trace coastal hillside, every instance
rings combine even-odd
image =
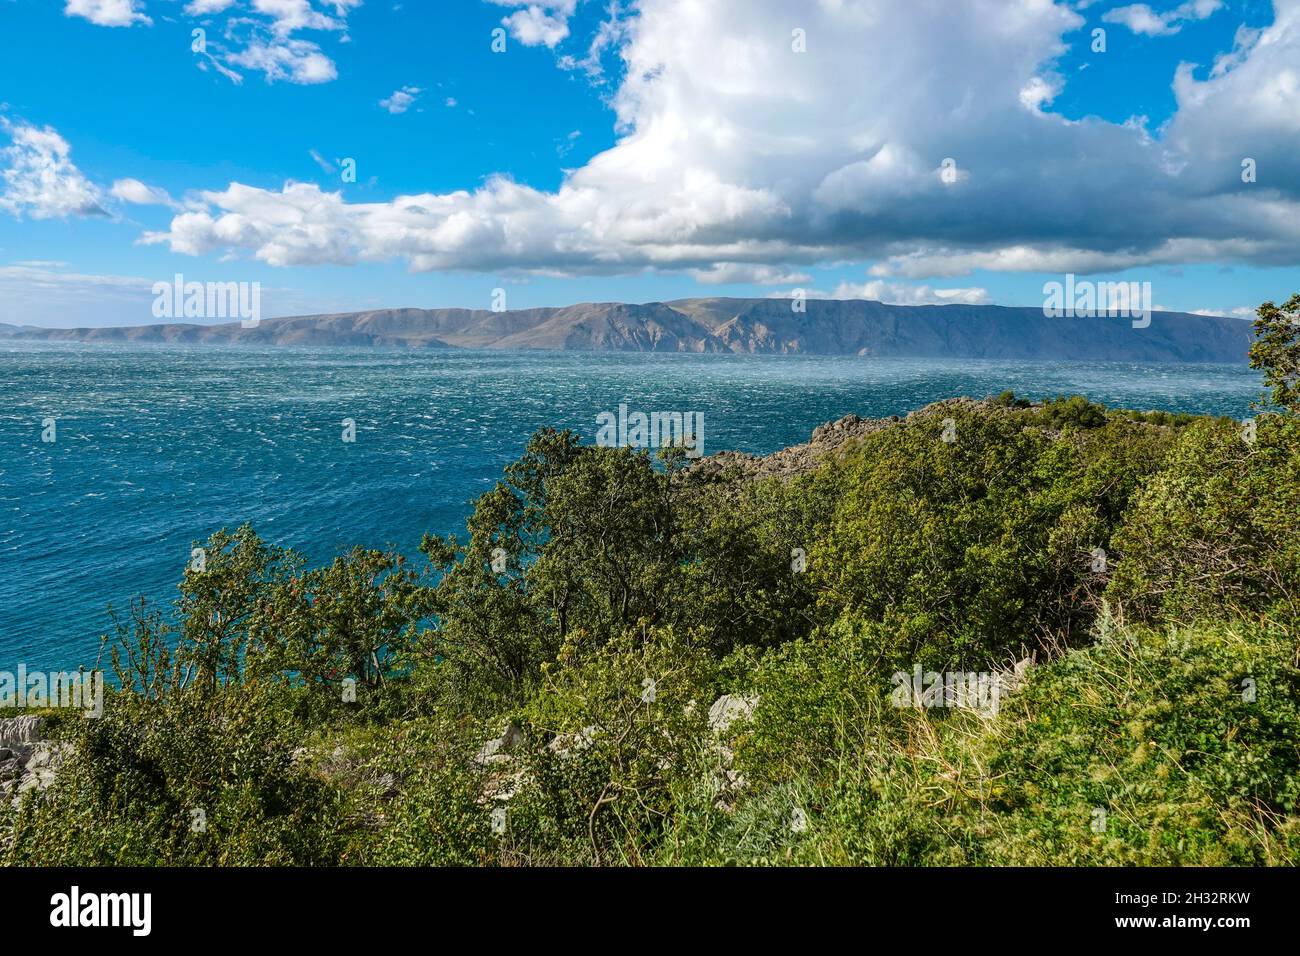
[[[1152,313],[1149,327],[1135,328],[1129,318],[1048,318],[1041,309],[962,305],[898,306],[863,300],[807,300],[805,312],[795,312],[787,299],[700,298],[643,304],[599,303],[500,312],[460,309],[394,309],[267,319],[254,328],[243,328],[239,322],[211,325],[177,323],[109,328],[19,330],[11,334],[18,340],[143,343],[580,350],[654,352],[839,355],[881,357],[1123,361],[1147,363],[1244,363],[1250,344],[1250,325],[1242,320],[1177,313]]]
[[[683,448],[602,447],[568,430],[541,427],[476,502],[464,535],[424,535],[418,558],[355,546],[322,566],[242,525],[195,543],[171,608],[134,600],[117,615],[100,659],[116,672],[91,718],[33,703],[0,724],[0,865],[462,865],[1297,866],[1300,855],[1300,324],[1300,297],[1260,306],[1250,358],[1270,392],[1250,419],[1109,408],[1079,395],[1035,403],[1012,393],[950,399],[884,419],[845,417],[817,428],[808,441],[760,458],[726,453],[691,463]]]
[[[185,567],[173,609],[133,603],[106,644],[116,673],[98,720],[38,709],[0,723],[0,865],[1159,865],[1295,865],[1300,859],[1300,673],[1295,662],[1298,417],[1264,414],[1247,441],[1235,420],[1110,410],[1078,396],[1035,405],[1008,393],[987,400],[951,399],[890,420],[843,419],[819,428],[810,442],[761,458],[724,454],[696,463],[580,443],[570,432],[539,431],[476,506],[465,538],[426,536],[420,563],[358,547],[317,568],[244,526],[203,541],[205,568]]]

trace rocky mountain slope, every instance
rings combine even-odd
[[[600,303],[498,312],[460,309],[390,309],[263,320],[257,328],[243,328],[238,321],[219,325],[171,324],[111,328],[45,329],[13,332],[15,340],[276,345],[325,345],[771,354],[859,355],[865,357],[905,357],[1127,361],[1150,363],[1244,362],[1252,336],[1249,322],[1179,313],[1153,313],[1149,327],[1136,329],[1128,318],[1048,318],[1041,309],[967,305],[899,306],[861,300],[808,300],[805,313],[795,312],[787,299],[700,298],[642,304]]]

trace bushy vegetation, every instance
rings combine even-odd
[[[0,803],[0,860],[13,864],[711,865],[716,864],[1018,865],[1300,864],[1300,617],[1300,420],[1293,416],[1294,304],[1262,308],[1256,359],[1279,401],[1253,422],[1108,409],[1077,395],[1034,404],[1014,396],[946,402],[866,434],[796,477],[756,479],[688,467],[682,455],[591,447],[569,432],[540,431],[475,508],[465,538],[426,536],[419,568],[390,553],[356,550],[317,570],[245,528],[215,534],[183,574],[177,604],[165,613],[135,603],[105,646],[118,678],[100,720],[54,718],[55,733],[72,745],[51,789]],[[996,707],[898,706],[902,676],[952,672],[998,674]]]

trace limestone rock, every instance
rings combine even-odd
[[[500,763],[511,759],[509,755],[523,740],[523,733],[515,724],[511,723],[506,726],[501,735],[486,742],[474,759],[476,763],[484,766],[496,763]]]
[[[32,790],[43,791],[54,783],[59,766],[72,749],[72,744],[46,740],[44,736],[45,724],[41,717],[23,716],[0,721],[0,778],[0,794],[14,795],[15,802],[20,795]]]
[[[480,802],[508,802],[532,779],[524,767],[492,774],[484,785],[482,797]]]
[[[41,717],[30,715],[23,715],[15,717],[0,719],[0,747],[11,747],[15,745],[32,745],[45,739],[45,720]]]
[[[583,728],[577,732],[559,735],[548,744],[548,749],[563,758],[571,756],[575,753],[586,749],[590,747],[599,731],[598,727],[591,725]]]
[[[746,697],[735,695],[723,695],[716,700],[709,710],[709,726],[714,733],[720,735],[726,733],[730,726],[738,720],[749,720],[760,700],[757,696]]]

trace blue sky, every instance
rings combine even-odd
[[[0,323],[70,326],[150,323],[151,284],[182,272],[191,281],[260,281],[267,315],[404,306],[488,308],[498,287],[512,309],[595,300],[651,301],[703,295],[770,296],[803,287],[810,295],[1040,306],[1043,284],[1067,272],[1150,281],[1159,307],[1233,315],[1300,289],[1300,55],[1300,0],[1203,0],[1145,5],[1029,0],[593,0],[408,2],[272,0],[0,0]],[[1257,181],[1241,182],[1242,159],[1256,161]],[[356,182],[344,181],[339,161],[355,160]],[[194,29],[204,30],[204,50],[192,51]]]

